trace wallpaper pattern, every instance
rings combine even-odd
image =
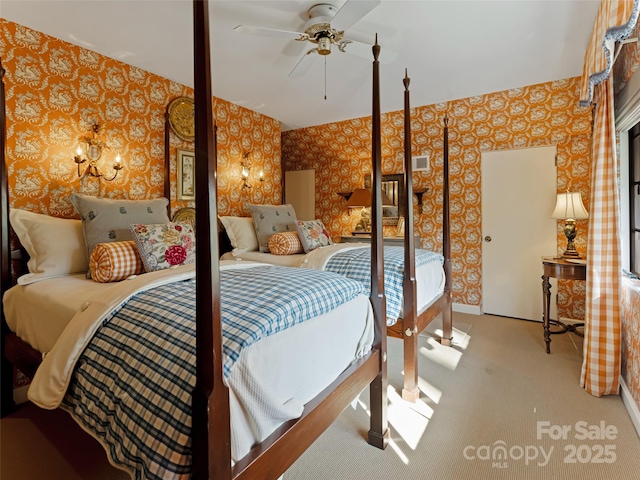
[[[622,353],[621,372],[626,385],[631,393],[638,408],[640,408],[640,281],[627,278],[623,278],[622,283],[621,303],[622,303],[621,313],[623,329],[622,342]]]
[[[142,199],[162,196],[163,189],[165,110],[170,101],[179,96],[194,96],[190,88],[11,22],[0,20],[0,55],[6,70],[7,152],[12,206],[61,217],[74,216],[74,210],[67,198],[74,191],[108,197]],[[281,203],[280,125],[278,121],[221,99],[214,98],[213,107],[217,123],[219,210],[220,215],[249,215],[246,202],[265,203]],[[111,178],[113,161],[117,153],[121,155],[123,168],[113,182],[89,178],[79,179],[73,158],[80,139],[96,121],[100,123],[102,138],[110,148],[99,161],[99,168]],[[171,156],[172,212],[194,202],[176,202],[176,149],[193,150],[193,144],[170,134]],[[244,152],[250,152],[249,158],[253,165],[252,178],[262,169],[266,179],[250,189],[241,189],[240,162]]]
[[[443,148],[442,119],[446,114],[449,119],[449,144],[452,241],[453,302],[476,306],[481,305],[481,254],[482,250],[481,213],[481,152],[551,145],[558,145],[558,191],[580,191],[587,206],[589,201],[589,164],[591,141],[591,109],[578,107],[579,78],[572,78],[442,103],[412,108],[412,155],[431,155],[431,171],[417,172],[413,175],[413,188],[430,188],[423,198],[423,213],[414,208],[416,234],[422,237],[422,247],[437,251],[442,251],[442,168]],[[331,124],[284,132],[282,136],[282,153],[285,170],[316,169],[316,214],[325,224],[335,240],[351,231],[357,220],[357,215],[350,215],[339,192],[351,191],[363,186],[363,176],[370,174],[370,145],[371,131],[370,118],[360,118]],[[383,174],[403,172],[403,111],[384,114],[381,119]],[[585,282],[561,282],[558,307],[561,317],[584,318]],[[586,221],[578,221],[577,250],[584,255],[586,251]],[[567,239],[562,232],[563,222],[558,222],[558,251],[563,252]],[[400,85],[397,94],[403,95]]]

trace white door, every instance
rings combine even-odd
[[[309,170],[285,171],[285,203],[293,205],[298,220],[315,220],[315,170],[311,169]]]
[[[538,321],[542,320],[542,257],[557,255],[557,222],[551,217],[555,204],[557,189],[557,176],[555,163],[556,146],[489,152],[482,153],[482,229],[483,233],[482,266],[482,279],[483,291],[482,308],[484,313]],[[556,318],[556,302],[552,301],[552,318]],[[552,287],[553,300],[557,292],[555,283]]]

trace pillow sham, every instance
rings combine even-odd
[[[260,252],[269,253],[269,248],[268,244],[270,236],[276,233],[287,231],[296,231],[295,223],[296,221],[296,216],[292,205],[288,204],[282,205],[261,205],[249,204],[248,207],[252,215],[255,229],[257,235]]]
[[[308,221],[296,221],[296,228],[305,253],[307,253],[319,247],[331,245],[333,243],[329,233],[320,219]]]
[[[155,271],[195,262],[195,232],[190,222],[186,221],[182,223],[142,224],[134,224],[130,227],[140,256],[147,272]]]
[[[297,232],[281,232],[272,235],[268,241],[270,253],[276,255],[289,255],[298,254],[303,252],[303,247]]]
[[[237,255],[246,252],[253,251],[257,251],[259,247],[252,217],[242,217],[224,216],[219,218],[224,227],[233,248],[232,254]]]
[[[144,267],[134,240],[128,241],[104,243],[100,243],[95,246],[90,258],[90,265],[91,277],[94,281],[102,283],[122,281],[132,275],[137,275],[144,272]]]
[[[164,198],[149,200],[133,200],[98,198],[75,193],[69,199],[82,219],[86,248],[86,256],[88,261],[93,250],[98,243],[107,243],[117,241],[134,240],[130,228],[130,224],[157,224],[170,222],[167,212],[168,199]]]
[[[76,219],[65,219],[12,208],[9,215],[11,225],[20,242],[30,257],[27,265],[29,273],[18,278],[18,284],[24,285],[48,278],[76,273],[87,272],[88,264],[85,249],[82,222]]]

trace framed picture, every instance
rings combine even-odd
[[[182,150],[178,150],[177,155],[177,200],[187,201],[195,200],[194,167],[195,169],[195,153],[192,151]]]

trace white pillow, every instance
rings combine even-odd
[[[259,247],[258,241],[254,227],[253,219],[250,217],[242,217],[224,216],[219,218],[224,227],[233,248],[232,255],[238,255],[245,252],[257,251]]]
[[[58,218],[18,209],[10,209],[10,223],[22,245],[30,256],[27,266],[30,273],[18,277],[18,284],[24,285],[48,278],[78,273],[86,272],[88,265],[82,224],[81,220]]]

